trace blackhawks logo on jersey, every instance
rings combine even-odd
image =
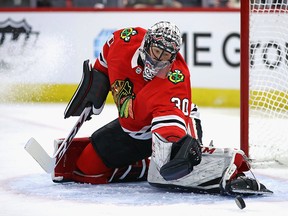
[[[111,85],[111,89],[114,101],[116,104],[119,112],[119,116],[122,118],[126,118],[131,117],[133,120],[134,118],[133,109],[133,105],[132,101],[135,97],[135,93],[133,91],[133,83],[128,79],[124,80],[117,80]]]
[[[180,82],[184,82],[184,78],[185,78],[184,74],[179,70],[175,69],[177,70],[173,70],[175,71],[169,73],[168,77],[169,81],[170,81],[175,84],[179,83]]]
[[[127,28],[125,29],[121,32],[120,37],[122,39],[126,42],[129,42],[131,38],[131,36],[133,36],[139,33],[133,28]]]

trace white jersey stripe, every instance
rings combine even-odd
[[[152,127],[151,125],[143,127],[143,128],[138,131],[131,131],[123,127],[122,128],[125,132],[129,134],[132,138],[142,140],[152,139],[152,135],[151,131],[158,129],[162,127],[170,127],[172,126],[177,127],[181,129],[186,133],[187,133],[187,127],[185,121],[180,117],[176,115],[168,115],[166,116],[162,116],[153,118],[152,123]]]
[[[183,124],[179,124],[177,123],[174,122],[170,123],[161,123],[157,124],[150,129],[153,131],[162,127],[164,127],[175,126],[181,128],[186,134],[187,132],[187,128],[182,125]]]
[[[142,140],[147,140],[152,138],[151,128],[150,124],[149,126],[146,126],[141,129],[142,130],[136,131],[131,131],[127,129],[126,130],[123,126],[122,128],[124,131],[125,132],[129,134],[132,138]]]
[[[98,58],[98,59],[100,63],[103,67],[108,68],[106,59],[104,57],[103,52],[103,48],[102,50]]]

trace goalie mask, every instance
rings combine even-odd
[[[181,35],[179,30],[177,26],[169,22],[165,21],[161,21],[152,26],[150,29],[148,29],[143,41],[144,42],[143,49],[140,49],[140,55],[142,60],[144,64],[143,76],[146,81],[152,80],[156,76],[162,78],[166,77],[177,54],[179,52],[182,41]]]

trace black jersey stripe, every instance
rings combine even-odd
[[[160,120],[156,121],[158,120],[152,122],[152,127],[153,127],[158,124],[166,124],[170,123],[179,124],[183,126],[183,127],[187,127],[186,126],[183,122],[176,119],[167,119],[165,120]]]

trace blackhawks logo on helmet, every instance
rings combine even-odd
[[[131,38],[131,36],[133,36],[139,33],[133,28],[127,28],[125,29],[121,32],[120,37],[122,39],[126,42],[129,42]]]
[[[134,118],[133,109],[133,105],[132,100],[135,99],[135,94],[133,91],[133,83],[128,79],[124,80],[117,80],[111,85],[111,89],[114,101],[116,104],[119,112],[119,116],[122,118],[126,118],[131,117],[133,120]]]
[[[184,82],[184,78],[185,78],[184,74],[179,70],[175,69],[177,70],[175,70],[172,72],[170,72],[168,77],[169,81],[170,81],[175,84],[179,83],[180,82]]]

